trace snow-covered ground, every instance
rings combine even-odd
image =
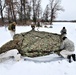
[[[68,63],[69,62],[65,59],[60,60],[60,57],[58,55],[54,54],[46,56],[41,57],[33,58],[24,57],[28,59],[29,60],[24,61],[22,58],[19,62],[14,61],[13,59],[9,59],[5,61],[1,62],[0,63],[0,75],[76,75],[76,62]],[[53,28],[44,28],[44,26],[40,28],[39,27],[39,31],[44,31],[49,32],[56,33],[60,34],[60,30],[61,30],[63,26],[65,26],[67,30],[67,37],[75,43],[75,55],[76,53],[76,23],[53,23]],[[1,46],[8,41],[12,39],[10,34],[7,28],[5,30],[5,27],[0,27],[0,46]],[[27,32],[31,30],[31,27],[29,26],[17,26],[16,29],[16,33]],[[37,29],[38,28],[34,29],[37,30]],[[52,61],[49,61],[50,60]]]

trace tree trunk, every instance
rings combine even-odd
[[[1,0],[0,1],[0,10],[2,22],[3,25],[4,23],[3,13],[2,9]]]

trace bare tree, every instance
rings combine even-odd
[[[21,22],[22,20],[22,0],[20,0],[20,9],[18,11]]]
[[[28,18],[28,16],[30,16],[30,12],[31,12],[30,2],[28,2],[28,0],[20,0],[20,3],[19,2],[18,9],[17,10],[18,10],[19,18],[21,21],[25,21],[25,24]],[[27,16],[28,15],[28,16]]]
[[[62,11],[63,9],[60,5],[61,0],[50,0],[50,24],[52,24],[53,20],[56,18],[57,14],[58,11]]]
[[[43,14],[43,19],[46,21],[48,21],[49,17],[49,6],[47,5]]]
[[[22,1],[23,11],[22,9],[24,18],[25,22],[27,19],[27,14],[26,16],[27,11],[27,7],[28,1],[26,0],[22,0],[23,2]]]
[[[36,6],[36,13],[37,19],[39,19],[42,11],[41,10],[41,0],[38,0]]]
[[[32,4],[33,16],[33,20],[35,23],[36,25],[37,20],[37,18],[38,20],[42,11],[41,10],[41,0],[32,0]]]
[[[2,1],[0,0],[0,13],[2,21],[4,24],[3,12],[4,8],[6,7],[5,2],[2,6]]]
[[[5,16],[8,17],[8,21],[10,21],[11,20],[16,22],[16,18],[17,10],[17,4],[19,3],[13,0],[7,0],[5,1],[6,5],[6,7],[5,14],[6,12]]]
[[[32,0],[32,4],[33,12],[33,20],[35,23],[36,25],[36,4],[37,0]]]
[[[27,14],[27,20],[30,20],[31,18],[31,1],[30,1],[27,6],[27,11],[26,16]]]

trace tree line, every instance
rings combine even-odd
[[[46,22],[50,22],[51,25],[52,23],[55,19],[56,19],[58,11],[63,11],[63,9],[60,4],[61,4],[61,0],[49,0],[49,2],[46,6],[45,10],[42,9],[41,4],[41,0],[0,0],[0,15],[3,23],[7,21],[9,22],[10,20],[13,21],[18,22],[19,20],[22,24],[23,23],[27,24],[25,23],[29,21],[30,23],[31,21],[35,23],[36,25],[36,23],[41,21]]]

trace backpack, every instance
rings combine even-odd
[[[15,25],[13,23],[11,26],[11,30],[15,30]]]
[[[8,30],[11,30],[11,23],[8,27]]]

